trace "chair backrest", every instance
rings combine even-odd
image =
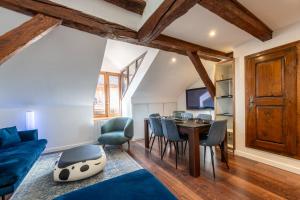
[[[193,119],[193,114],[191,113],[183,113],[182,112],[181,117],[186,120]]]
[[[101,127],[101,134],[108,133],[106,132],[119,131],[124,131],[124,135],[129,138],[132,138],[134,133],[133,130],[133,122],[132,118],[124,117],[115,117],[117,118],[113,118],[105,122]]]
[[[160,114],[158,113],[152,113],[154,114],[150,114],[149,117],[149,118],[152,117],[160,117]]]
[[[169,140],[174,141],[178,141],[180,138],[176,124],[174,120],[172,119],[166,118],[162,118],[161,120],[163,132],[164,136]]]
[[[222,143],[225,137],[225,135],[227,132],[227,120],[223,120],[219,121],[214,121],[211,126],[210,128],[206,142],[207,145],[210,146],[214,146],[218,145]]]
[[[149,120],[151,129],[152,129],[154,135],[159,136],[163,136],[163,131],[160,117],[150,117]]]
[[[212,116],[209,114],[198,114],[197,118],[204,120],[211,121],[212,120]]]
[[[185,111],[173,111],[173,114],[174,118],[181,118],[182,116],[181,117],[182,113],[185,113]]]

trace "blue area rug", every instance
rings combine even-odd
[[[146,169],[143,169],[116,177],[106,181],[98,183],[93,185],[61,196],[54,200],[83,200],[81,199],[96,200],[102,199],[109,200],[116,200],[120,199],[125,200],[175,200],[176,198],[165,186],[150,173]]]

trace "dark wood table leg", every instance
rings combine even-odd
[[[227,132],[226,132],[224,140],[221,145],[221,151],[225,152],[222,154],[221,155],[221,161],[224,162],[225,162],[225,158],[226,159],[228,163],[228,151],[227,136]]]
[[[144,121],[144,134],[145,148],[149,149],[149,126],[148,121],[146,118]]]
[[[190,129],[191,133],[189,133],[189,172],[191,176],[195,177],[199,177],[200,175],[200,154],[199,139],[200,129],[198,128],[192,128]]]

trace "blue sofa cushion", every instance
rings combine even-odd
[[[0,147],[11,146],[9,145],[15,144],[21,142],[21,139],[17,131],[17,129],[14,125],[14,127],[12,127],[0,129]]]
[[[176,198],[165,186],[150,173],[147,170],[143,169],[123,175],[86,187],[63,195],[54,199],[55,200],[82,200],[82,196],[84,199],[95,200],[103,199],[108,200],[114,200],[118,199],[127,200],[175,200]]]
[[[16,143],[7,147],[1,147],[0,150],[0,196],[4,194],[10,193],[14,191],[21,182],[45,148],[48,140],[42,139],[41,140],[22,142]]]

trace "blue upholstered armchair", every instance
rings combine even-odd
[[[133,137],[134,134],[133,129],[133,121],[131,118],[123,117],[118,117],[109,120],[101,126],[101,135],[98,140],[101,145],[121,145],[127,142],[128,144],[128,149],[130,146],[130,141]]]

